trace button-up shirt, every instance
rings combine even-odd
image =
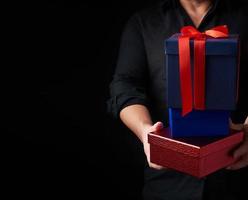
[[[155,123],[158,119],[168,126],[168,118],[166,102],[166,85],[165,62],[164,41],[174,34],[180,32],[181,27],[189,25],[194,26],[193,22],[178,0],[164,0],[151,7],[140,11],[136,13],[130,18],[125,27],[122,35],[118,59],[115,73],[110,88],[111,99],[108,102],[109,111],[118,117],[120,112],[124,107],[135,104],[139,104],[147,106]],[[204,199],[219,199],[219,197],[226,199],[235,199],[230,196],[230,189],[227,189],[227,181],[225,171],[222,170],[211,176],[206,179],[199,180],[187,175],[184,175],[175,171],[158,171],[148,167],[145,170],[145,183],[143,192],[145,199],[191,199],[200,200],[204,195]],[[248,100],[245,93],[248,91],[248,71],[248,36],[245,29],[248,25],[247,5],[246,1],[236,0],[214,0],[212,5],[197,28],[201,32],[219,25],[227,25],[231,34],[240,34],[240,58],[239,99],[237,104],[237,108],[232,117],[235,122],[243,122],[247,114],[247,108]]]
[[[118,118],[119,112],[125,107],[134,104],[141,104],[148,107],[154,121],[163,121],[167,126],[168,122],[166,102],[166,83],[164,41],[175,33],[178,33],[183,26],[194,25],[192,20],[181,5],[178,0],[164,0],[149,8],[140,11],[136,13],[130,18],[125,27],[122,35],[117,64],[113,80],[110,87],[111,98],[108,103],[110,111]],[[241,39],[241,43],[239,96],[239,100],[237,105],[237,109],[233,114],[233,120],[236,122],[242,122],[247,115],[247,108],[248,100],[245,94],[248,90],[248,83],[246,79],[248,75],[247,71],[248,67],[248,37],[244,27],[248,27],[247,22],[247,8],[246,1],[236,0],[215,0],[197,28],[201,32],[219,25],[227,25],[229,29],[230,34],[239,34]]]

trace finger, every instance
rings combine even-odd
[[[151,127],[150,127],[149,131],[152,132],[156,131],[161,130],[163,126],[162,122],[158,122],[156,123]]]
[[[245,144],[242,145],[237,149],[234,151],[233,156],[234,158],[238,158],[245,155],[245,153],[246,155],[248,150],[246,149],[248,148],[247,145],[243,145]]]
[[[158,122],[153,125],[154,131],[157,131],[163,129],[163,123],[162,122]]]
[[[229,122],[230,129],[238,131],[241,131],[243,128],[243,124],[236,124],[232,123],[231,119]]]
[[[149,165],[150,167],[155,169],[160,170],[165,169],[165,167],[155,164],[150,162]]]
[[[246,158],[243,158],[235,163],[233,164],[226,168],[229,170],[235,170],[240,169],[244,167],[248,166],[248,156],[244,157]]]

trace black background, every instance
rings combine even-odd
[[[31,40],[39,51],[33,50],[38,56],[27,71],[24,66],[15,71],[15,81],[8,83],[13,87],[9,91],[9,95],[14,93],[13,98],[9,98],[8,127],[10,138],[7,150],[9,154],[9,167],[10,171],[8,180],[13,188],[14,193],[21,196],[34,198],[38,196],[59,198],[65,197],[73,199],[77,196],[84,199],[95,199],[99,198],[116,199],[141,199],[141,195],[143,180],[143,169],[144,159],[142,146],[136,138],[118,121],[113,119],[106,111],[106,103],[109,93],[108,87],[113,74],[117,57],[121,33],[128,18],[135,12],[156,1],[141,0],[95,1],[58,1],[48,1],[47,9],[44,14],[43,22],[38,29],[39,34]],[[30,59],[34,55],[30,53]]]
[[[133,134],[117,120],[108,115],[106,109],[106,102],[109,96],[108,86],[112,78],[117,58],[121,33],[129,17],[135,12],[158,1],[153,0],[79,1],[54,0],[48,2],[46,11],[42,15],[42,22],[38,24],[36,20],[27,26],[32,29],[27,34],[28,38],[32,36],[31,43],[35,48],[30,47],[31,53],[24,56],[30,60],[27,68],[25,62],[9,68],[10,76],[7,85],[9,89],[7,95],[8,106],[7,123],[9,138],[7,142],[8,146],[4,152],[8,157],[6,164],[8,169],[5,174],[8,176],[6,185],[11,187],[10,195],[34,199],[38,197],[49,198],[64,198],[73,199],[77,198],[88,199],[141,199],[141,194],[143,182],[143,172],[144,158],[142,146]],[[33,31],[33,25],[37,25],[38,29]]]

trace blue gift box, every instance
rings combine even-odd
[[[213,111],[200,111],[194,110],[182,118],[181,113],[181,109],[169,108],[169,124],[171,129],[172,137],[183,137],[206,136],[224,136],[229,134],[229,123],[230,111],[221,111],[217,110]]]
[[[239,56],[238,58],[239,50],[239,41],[237,35],[230,35],[229,38],[219,39],[208,38],[206,41],[206,77],[205,100],[205,104],[206,110],[234,110],[236,105],[237,95],[238,70]],[[182,108],[182,103],[180,91],[179,66],[178,45],[178,36],[181,34],[176,34],[171,37],[165,41],[166,65],[167,97],[167,101],[168,107],[175,108]],[[191,62],[192,76],[193,78],[193,68],[194,70],[193,61],[194,51],[193,40],[190,40],[191,58]],[[194,88],[194,82],[193,85]]]

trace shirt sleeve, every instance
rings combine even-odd
[[[110,98],[108,102],[108,111],[113,114],[114,117],[118,118],[121,110],[127,106],[135,104],[139,104],[148,106],[148,99],[146,90],[147,84],[148,75],[147,64],[147,59],[145,50],[144,41],[142,34],[142,30],[138,15],[133,15],[129,20],[126,25],[122,34],[117,64],[113,78],[113,79],[110,85]]]
[[[246,32],[245,37],[244,36],[242,41],[241,39],[241,51],[240,64],[239,83],[239,95],[237,105],[237,109],[233,112],[232,113],[232,121],[235,123],[244,123],[245,120],[248,115],[248,94],[247,96],[248,88],[248,78],[247,80],[248,74],[248,56],[247,58],[248,52],[248,40],[247,38],[248,34]]]

